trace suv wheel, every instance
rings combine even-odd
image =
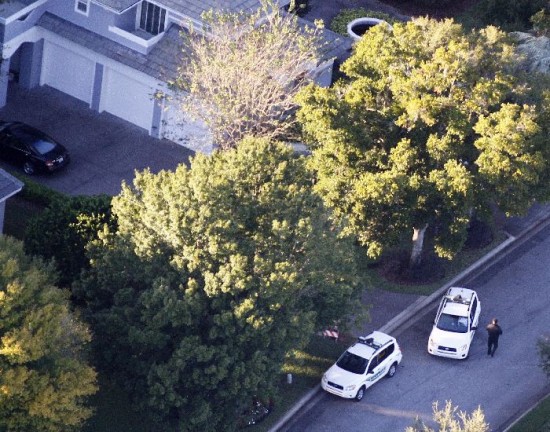
[[[390,378],[394,376],[397,370],[397,363],[394,362],[390,367],[387,373],[387,377],[389,377]]]
[[[32,163],[27,161],[23,165],[23,169],[24,173],[28,175],[32,175],[35,173],[35,169],[33,164]]]
[[[355,397],[355,400],[359,402],[360,401],[363,399],[365,392],[365,388],[363,385],[358,391]]]

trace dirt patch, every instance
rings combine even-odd
[[[428,284],[436,282],[442,279],[445,275],[444,261],[433,253],[425,253],[419,265],[413,268],[410,267],[409,262],[410,256],[407,251],[399,251],[401,252],[388,254],[382,257],[377,266],[378,273],[381,277],[391,282],[403,285],[409,285]]]

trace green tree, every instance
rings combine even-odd
[[[27,253],[39,255],[48,260],[53,258],[57,265],[60,276],[59,283],[63,286],[69,286],[89,264],[86,255],[86,245],[96,238],[104,223],[115,224],[110,218],[110,209],[111,197],[106,195],[92,196],[66,197],[62,200],[55,200],[42,212],[30,220],[25,234],[25,249]]]
[[[205,23],[204,28],[192,29],[184,39],[184,57],[175,88],[180,90],[175,97],[182,109],[196,119],[202,120],[212,133],[215,144],[223,148],[233,147],[246,135],[274,138],[290,138],[294,134],[296,122],[291,114],[296,107],[294,97],[298,90],[312,80],[307,71],[318,64],[320,41],[318,28],[311,26],[300,26],[294,14],[286,14],[273,1],[265,0],[257,11],[250,13],[245,12],[229,14],[223,11],[212,11],[204,17]]]
[[[116,375],[144,405],[178,424],[178,430],[200,431],[229,430],[235,428],[238,406],[248,405],[254,396],[271,396],[280,377],[280,371],[286,352],[307,342],[314,329],[355,311],[359,293],[352,247],[348,242],[336,239],[338,230],[327,223],[321,201],[311,191],[311,177],[305,168],[304,158],[296,158],[290,147],[260,139],[246,139],[236,149],[195,157],[190,168],[181,165],[175,172],[137,174],[132,187],[124,186],[121,195],[113,200],[113,212],[118,221],[118,232],[104,234],[102,243],[93,252],[91,270],[75,292],[87,300],[94,331],[105,364],[114,368]]]
[[[387,26],[375,26],[357,45],[353,54],[341,67],[347,78],[328,90],[311,85],[299,95],[299,118],[313,151],[312,166],[317,173],[318,180],[315,187],[338,220],[346,224],[346,232],[354,235],[368,248],[368,256],[377,257],[386,246],[398,244],[407,233],[413,233],[412,267],[420,262],[425,230],[432,226],[436,253],[450,259],[464,243],[472,214],[483,216],[494,201],[508,214],[521,214],[535,199],[546,197],[548,180],[547,118],[529,97],[526,87],[515,75],[517,57],[505,34],[492,27],[477,32],[465,33],[461,26],[451,20],[439,21],[423,18],[406,23],[395,23],[392,29]]]
[[[540,10],[532,16],[531,16],[530,20],[533,25],[533,30],[540,36],[550,36],[550,4],[547,3],[546,7]]]
[[[489,432],[489,425],[485,420],[484,414],[479,406],[470,416],[465,411],[458,411],[458,408],[453,406],[451,401],[447,401],[443,409],[438,409],[438,403],[434,401],[433,408],[433,419],[438,427],[434,429],[427,425],[422,420],[417,420],[415,425],[406,428],[405,432]]]
[[[77,430],[93,412],[86,404],[86,398],[97,391],[95,371],[85,361],[85,347],[91,341],[87,327],[70,311],[68,294],[54,286],[53,268],[42,261],[28,257],[24,253],[22,244],[6,236],[0,237],[0,348],[0,430],[11,432],[20,431],[52,432]]]

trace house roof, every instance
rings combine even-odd
[[[147,56],[98,34],[85,29],[50,13],[46,13],[38,20],[38,25],[45,29],[91,50],[135,69],[164,82],[174,81],[178,74],[178,67],[182,64],[184,46],[182,42],[180,32],[185,30],[174,24],[169,27],[163,37],[151,50]],[[323,38],[325,42],[322,48],[321,59],[326,60],[339,57],[351,47],[351,41],[329,30],[323,30]],[[300,19],[300,26],[312,26],[310,22]]]
[[[344,37],[324,27],[321,32],[322,46],[320,52],[320,57],[321,61],[324,61],[336,58],[340,60],[344,59],[348,54],[352,47],[352,41],[349,37]],[[303,29],[314,26],[314,24],[302,18],[298,18],[298,25]]]
[[[114,10],[121,12],[127,9],[140,2],[142,0],[93,0],[93,2],[107,7]]]
[[[49,13],[45,13],[38,22],[39,26],[100,54],[140,71],[148,75],[165,82],[174,80],[177,76],[177,71],[181,63],[183,46],[180,34],[182,28],[176,25],[169,26],[163,37],[151,50],[148,55],[142,54],[111,40]]]
[[[4,201],[10,197],[17,193],[23,188],[24,184],[20,181],[2,169],[0,169],[0,202]]]
[[[252,10],[258,8],[261,4],[261,0],[154,0],[154,3],[164,6],[166,8],[194,19],[200,19],[202,12],[212,9],[219,10],[224,10],[230,12],[235,12],[245,10]],[[93,0],[97,3],[117,11],[121,12],[133,6],[142,0]],[[288,4],[289,0],[284,2]]]

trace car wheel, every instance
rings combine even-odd
[[[35,169],[33,164],[30,162],[25,162],[23,165],[23,169],[24,173],[28,175],[32,175],[35,173]]]
[[[355,401],[359,402],[360,401],[363,399],[365,392],[365,388],[363,385],[358,391],[355,397]]]
[[[387,378],[388,376],[390,378],[394,376],[397,370],[397,363],[393,363],[390,367],[387,373]]]

